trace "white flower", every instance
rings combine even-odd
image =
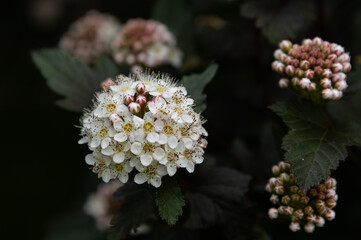
[[[270,218],[270,219],[274,219],[278,218],[278,210],[275,208],[270,208],[268,212],[268,214]]]
[[[131,171],[135,168],[139,172],[133,181],[140,184],[146,182],[156,187],[160,186],[162,176],[167,175],[172,176],[176,174],[178,168],[186,168],[189,173],[194,171],[195,165],[203,162],[204,149],[208,145],[204,137],[208,135],[202,125],[204,121],[200,115],[193,110],[194,100],[186,96],[187,92],[184,87],[177,87],[171,78],[166,75],[139,73],[130,77],[120,76],[108,88],[104,88],[102,93],[98,94],[97,100],[94,104],[93,110],[87,110],[81,120],[82,126],[80,144],[88,143],[89,149],[94,152],[86,157],[86,162],[91,165],[94,172],[106,182],[112,179],[118,179],[122,182],[127,182]],[[130,112],[128,108],[140,95],[144,96],[142,104],[139,104],[139,111]]]
[[[305,231],[308,233],[312,233],[314,231],[315,227],[316,226],[312,223],[307,223],[304,227]]]
[[[158,163],[154,163],[148,166],[137,165],[136,167],[139,172],[135,177],[134,179],[135,183],[140,184],[147,182],[151,184],[155,187],[158,188],[161,184],[161,180],[162,176],[166,175],[167,173],[164,166],[158,164]]]
[[[291,222],[289,226],[290,230],[294,232],[301,230],[300,229],[300,224],[296,222]]]

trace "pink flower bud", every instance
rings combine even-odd
[[[336,81],[335,88],[336,86],[337,90],[342,91],[346,90],[348,86],[346,82],[347,81],[341,80],[337,82]]]
[[[311,82],[311,83],[308,90],[311,91],[316,90],[316,84],[313,82]]]
[[[279,203],[279,199],[278,195],[274,194],[272,194],[270,198],[270,201],[274,204],[278,204]]]
[[[290,187],[290,192],[293,193],[297,193],[299,189],[299,187],[295,185],[294,185]]]
[[[282,204],[287,205],[290,203],[291,199],[288,195],[284,196],[283,196],[281,200]]]
[[[279,73],[283,73],[284,69],[284,64],[278,61],[274,61],[272,64],[272,69],[277,72]]]
[[[348,72],[351,70],[351,64],[348,62],[346,62],[342,64],[343,68],[343,72],[347,73]]]
[[[302,210],[300,209],[294,212],[294,216],[300,220],[303,218],[304,214]]]
[[[311,206],[307,206],[306,208],[305,206],[304,213],[304,214],[309,215],[313,214],[314,211],[312,207]]]
[[[330,78],[332,75],[332,71],[329,69],[324,69],[322,75],[322,76],[326,78]]]
[[[299,83],[300,87],[304,89],[308,89],[310,84],[311,84],[311,83],[310,79],[306,78],[302,78],[300,82]]]
[[[328,189],[327,192],[327,196],[326,194],[327,198],[331,198],[336,195],[336,191],[333,189]]]
[[[277,179],[273,177],[272,176],[269,180],[269,183],[272,187],[276,185]]]
[[[121,119],[119,115],[115,113],[114,113],[109,116],[109,120],[113,123],[120,120]]]
[[[342,80],[346,80],[346,74],[341,72],[339,73],[333,74],[332,76],[332,80],[333,82],[337,82]]]
[[[299,194],[292,194],[291,197],[292,202],[295,203],[299,202],[300,198]]]
[[[276,165],[275,164],[272,168],[272,173],[276,176],[278,176],[280,174],[280,170],[278,166]]]
[[[343,95],[344,94],[340,91],[336,89],[333,89],[332,92],[332,96],[334,100],[336,100],[340,99]]]
[[[325,182],[325,186],[329,189],[335,188],[336,186],[336,180],[333,178],[329,177]]]
[[[145,96],[143,95],[138,95],[136,100],[136,104],[137,103],[141,106],[145,105],[147,102],[147,100]]]
[[[272,192],[272,188],[270,184],[268,183],[265,188],[266,191],[270,193]]]
[[[345,53],[341,55],[337,58],[337,61],[342,63],[349,62],[350,62],[350,58],[349,54]]]
[[[343,69],[343,65],[340,63],[336,63],[332,65],[332,71],[335,73],[341,72]]]
[[[307,223],[304,227],[304,228],[307,233],[311,233],[314,232],[315,228],[315,225],[312,223]]]
[[[323,88],[330,88],[332,84],[331,80],[327,78],[325,78],[321,80],[320,83]]]
[[[309,69],[305,71],[305,77],[309,79],[313,79],[314,75],[314,71],[310,69]]]
[[[286,65],[285,72],[286,74],[290,76],[294,74],[295,69],[292,65],[288,65],[287,67]]]
[[[280,88],[287,88],[289,83],[289,80],[285,78],[283,78],[279,80],[279,84],[278,82]]]
[[[310,214],[312,215],[307,216],[307,220],[312,223],[315,222],[316,222],[317,216],[314,214]]]
[[[286,182],[288,182],[290,178],[290,176],[286,173],[284,172],[280,174],[280,178],[284,184],[285,181]]]
[[[326,201],[326,205],[330,208],[334,208],[337,204],[337,203],[334,199],[330,199]]]
[[[110,87],[110,86],[114,85],[114,80],[111,78],[106,79],[105,81],[103,81],[101,85],[104,90],[108,90]]]
[[[302,62],[301,60],[300,67],[305,70],[309,69],[310,64],[307,60],[303,60]]]
[[[336,214],[335,211],[331,210],[327,210],[326,215],[325,213],[325,218],[329,221],[333,220],[334,219]]]
[[[282,50],[281,49],[277,49],[274,53],[274,58],[280,61],[281,61],[281,56],[284,54]]]
[[[302,45],[306,45],[304,46],[308,45],[312,45],[312,40],[310,39],[305,39],[302,41]]]
[[[302,196],[300,200],[301,203],[306,205],[306,203],[307,205],[309,201],[309,197],[305,196]]]
[[[279,46],[284,52],[288,52],[291,48],[292,46],[292,42],[288,40],[284,40],[280,42]]]
[[[299,68],[296,68],[295,73],[299,78],[303,77],[304,75],[304,71]]]
[[[333,95],[333,93],[331,89],[327,88],[327,89],[322,90],[322,95],[323,99],[332,99]]]
[[[146,90],[146,88],[145,84],[141,83],[138,83],[136,86],[136,90],[138,94],[144,94]]]
[[[141,107],[138,103],[132,102],[128,105],[128,107],[129,111],[134,114],[136,114],[140,112],[141,108]]]
[[[274,188],[276,194],[281,195],[285,194],[284,193],[284,187],[281,185],[276,185]]]
[[[285,206],[279,206],[278,211],[281,215],[285,214]]]
[[[316,207],[319,208],[322,206],[325,206],[325,202],[319,199],[318,199],[315,204]]]
[[[293,214],[294,209],[292,207],[288,206],[286,208],[285,206],[284,212],[285,214],[290,216],[291,215]]]
[[[316,222],[315,222],[317,227],[323,227],[325,223],[325,219],[323,217],[319,216],[316,218]]]
[[[321,207],[317,208],[318,213],[322,215],[323,215],[327,212],[328,208],[325,206],[319,206]]]
[[[321,46],[322,42],[322,39],[318,37],[315,37],[312,41],[313,44],[319,46]]]
[[[268,214],[270,218],[270,219],[274,219],[278,218],[278,210],[275,208],[270,208],[268,212]]]
[[[124,97],[124,104],[128,106],[130,103],[134,102],[134,96],[130,95],[128,95]]]
[[[289,229],[294,232],[296,232],[300,230],[300,224],[297,222],[291,222],[289,226]]]
[[[299,78],[295,77],[293,77],[291,81],[294,86],[297,86],[299,83]]]
[[[332,61],[335,61],[337,59],[337,55],[335,54],[330,54],[330,56],[329,54],[327,58]]]
[[[344,48],[342,46],[338,45],[333,49],[333,50],[336,55],[339,56],[343,54],[344,52]]]

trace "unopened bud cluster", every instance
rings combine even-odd
[[[161,178],[166,175],[173,176],[179,168],[184,168],[190,173],[194,171],[195,165],[203,162],[204,148],[208,145],[204,137],[208,135],[202,125],[204,121],[200,115],[193,110],[194,100],[188,96],[185,87],[177,86],[173,80],[166,75],[141,73],[127,77],[121,74],[116,80],[108,79],[102,83],[103,91],[99,93],[92,109],[86,110],[81,120],[82,126],[81,132],[82,138],[78,143],[87,143],[93,153],[86,156],[86,163],[92,166],[92,170],[107,183],[111,179],[118,179],[124,183],[128,181],[129,173],[135,168],[138,172],[135,176],[134,181],[139,184],[147,182],[156,187],[161,186]]]
[[[300,230],[302,225],[307,233],[312,233],[315,229],[315,227],[323,227],[326,220],[330,221],[335,218],[335,213],[332,209],[336,206],[338,196],[336,193],[336,180],[330,177],[318,185],[314,186],[306,192],[302,192],[299,188],[294,178],[294,174],[290,171],[290,165],[284,162],[280,162],[271,168],[275,177],[270,178],[265,190],[272,194],[269,200],[278,207],[268,209],[268,214],[271,219],[275,219],[281,216],[288,218],[291,220],[289,227],[294,232]]]
[[[316,36],[314,39],[304,39],[301,45],[297,44],[293,44],[288,40],[280,41],[279,48],[274,53],[275,60],[272,64],[272,69],[285,76],[278,81],[281,88],[290,88],[298,94],[317,103],[323,102],[326,100],[339,100],[348,86],[346,80],[346,73],[351,70],[350,58],[349,54],[345,52],[343,47],[335,43],[330,43]]]

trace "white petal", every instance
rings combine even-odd
[[[143,154],[142,156],[141,154],[140,160],[143,165],[146,166],[150,165],[153,159],[153,158],[152,156],[147,154]]]
[[[173,176],[176,172],[177,170],[177,166],[173,163],[169,164],[167,166],[167,171],[169,175],[169,176]]]
[[[157,188],[161,186],[161,177],[156,175],[154,176],[152,176],[150,180],[150,182],[153,186]]]
[[[105,169],[102,173],[102,180],[107,183],[108,183],[111,178],[110,170],[109,169]]]
[[[136,128],[137,128],[141,127],[144,123],[144,120],[136,116],[133,116],[133,121]]]
[[[118,153],[113,156],[113,161],[116,163],[122,163],[124,161],[125,157],[124,153],[120,152],[122,153]]]
[[[164,158],[165,156],[165,151],[163,149],[158,147],[158,148],[155,149],[153,153],[153,157],[157,160],[159,161],[160,160]]]
[[[110,142],[111,142],[111,139],[110,138],[106,138],[102,140],[101,143],[101,148],[103,149],[108,147]]]
[[[172,93],[168,91],[165,92],[161,95],[165,98],[169,98],[173,96],[173,93]]]
[[[164,122],[161,120],[159,119],[155,121],[154,126],[155,130],[158,132],[162,131],[162,130],[164,126]]]
[[[168,138],[168,146],[173,149],[174,149],[176,148],[178,144],[178,139],[174,136],[172,136]]]
[[[191,115],[187,114],[183,114],[182,117],[182,119],[187,123],[192,123],[193,121],[193,119]]]
[[[167,136],[164,134],[160,134],[159,137],[158,143],[161,144],[166,144],[168,140]]]
[[[157,109],[155,103],[151,102],[149,102],[148,105],[148,107],[151,113],[155,114],[157,111]]]
[[[187,149],[191,149],[193,146],[193,140],[189,138],[183,138],[182,140],[184,144]]]
[[[109,156],[113,154],[114,152],[114,150],[109,146],[106,148],[101,150],[101,153],[107,156]]]
[[[148,179],[147,175],[143,173],[138,173],[134,178],[134,182],[138,184],[142,184],[146,182]]]
[[[157,169],[157,173],[161,176],[164,176],[168,174],[167,169],[164,165],[158,165]]]
[[[152,132],[148,134],[147,137],[147,141],[151,143],[154,143],[158,141],[159,139],[159,135],[156,133]]]
[[[89,138],[88,137],[85,137],[81,138],[78,142],[78,144],[83,144],[89,142]]]
[[[114,122],[113,126],[115,130],[119,131],[122,130],[124,122],[122,121],[118,121]]]
[[[136,155],[139,155],[141,153],[142,149],[142,144],[141,144],[138,142],[134,142],[131,147],[131,152]]]
[[[202,157],[196,157],[192,159],[196,164],[201,164],[203,162],[204,158]]]
[[[194,172],[194,167],[195,169],[194,164],[192,161],[188,161],[187,165],[186,166],[187,171],[190,173]]]
[[[106,115],[106,111],[102,106],[98,106],[94,112],[94,115],[97,117],[101,118],[105,116]]]
[[[130,161],[128,161],[124,163],[124,170],[128,173],[130,173],[133,169],[133,168],[130,163]]]
[[[163,158],[157,161],[160,162],[158,163],[165,165],[168,161],[166,157]]]
[[[99,146],[100,144],[100,139],[98,138],[93,138],[89,145],[91,148],[95,148]]]
[[[123,142],[127,140],[128,136],[124,133],[119,133],[115,135],[114,138],[115,140],[119,142]]]
[[[129,177],[128,173],[122,173],[118,178],[122,183],[126,183],[128,181]]]
[[[94,165],[95,161],[96,161],[95,157],[91,154],[87,154],[89,155],[86,155],[85,160],[88,165]]]

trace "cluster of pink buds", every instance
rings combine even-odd
[[[273,53],[276,60],[272,63],[272,69],[285,76],[278,81],[281,88],[292,88],[296,93],[317,103],[324,102],[324,100],[337,100],[341,98],[348,85],[346,81],[346,73],[351,70],[350,58],[349,54],[344,52],[344,48],[338,44],[325,41],[318,37],[311,39],[304,39],[301,45],[293,44],[288,40],[283,40],[279,45],[280,48]]]
[[[329,177],[320,184],[314,186],[306,192],[302,192],[299,188],[294,178],[294,174],[290,171],[290,165],[282,161],[272,167],[272,171],[275,177],[270,178],[265,190],[272,194],[269,200],[278,208],[270,208],[268,214],[271,219],[275,219],[281,216],[285,216],[291,220],[289,227],[294,232],[299,231],[302,225],[307,233],[312,233],[316,227],[323,227],[326,220],[330,221],[335,218],[335,213],[332,209],[336,206],[338,196],[336,193],[336,179]]]
[[[181,66],[182,55],[181,51],[176,46],[176,40],[174,36],[164,24],[153,20],[146,20],[138,18],[129,20],[123,27],[114,43],[114,58],[117,63],[122,64],[127,64],[133,67],[131,68],[140,70],[144,67],[154,67],[165,64],[171,64],[176,67]]]

